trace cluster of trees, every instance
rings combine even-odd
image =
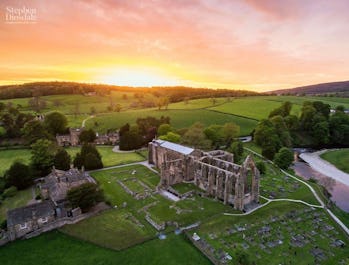
[[[261,120],[254,131],[254,142],[262,148],[262,154],[266,157],[275,161],[281,168],[288,168],[287,164],[292,162],[293,158],[291,152],[288,148],[294,146],[310,146],[314,147],[335,146],[344,146],[349,144],[349,116],[344,113],[344,107],[338,106],[332,116],[330,106],[320,101],[313,102],[304,102],[300,116],[292,115],[291,112],[292,104],[289,102],[284,102],[281,106],[270,113],[268,119]],[[280,160],[291,162],[284,164]]]
[[[86,212],[93,206],[99,202],[103,201],[104,199],[103,191],[101,190],[97,184],[91,183],[85,183],[79,186],[75,187],[74,187],[68,191],[67,196],[67,197],[73,208],[80,207],[82,211],[82,212]]]
[[[140,148],[145,145],[153,139],[155,138],[158,129],[161,124],[170,124],[170,118],[162,116],[158,119],[154,117],[139,118],[136,120],[136,124],[131,125],[127,123],[119,129],[120,142],[119,146],[121,150],[131,150]]]
[[[75,167],[79,168],[79,169],[83,167],[88,170],[103,168],[102,158],[100,154],[96,148],[93,144],[86,143],[82,145],[80,152],[77,153],[75,157],[73,162]]]
[[[169,102],[177,102],[182,101],[187,98],[192,99],[203,98],[226,97],[238,97],[258,95],[257,92],[242,90],[218,89],[183,87],[148,87],[140,88],[99,84],[93,84],[69,82],[36,82],[34,83],[29,83],[18,85],[12,85],[0,86],[0,99],[25,98],[33,98],[37,95],[44,96],[50,95],[79,94],[84,95],[91,92],[104,96],[109,95],[111,91],[129,92],[133,92],[139,95],[150,93],[159,98],[168,98]]]
[[[1,125],[0,130],[0,139],[5,140],[3,139],[24,138],[24,144],[29,145],[40,139],[48,139],[53,140],[57,134],[64,134],[67,130],[67,119],[65,115],[59,112],[51,112],[46,115],[44,121],[37,119],[34,115],[26,113],[19,111],[19,107],[13,107],[11,104],[7,105],[0,103],[0,121]]]
[[[340,146],[349,145],[349,116],[344,113],[344,106],[339,106],[335,109],[335,113],[330,116],[330,106],[319,101],[313,102],[306,102],[303,104],[302,113],[299,120],[300,125],[300,129],[303,134],[311,138],[313,145],[318,147],[327,146]]]

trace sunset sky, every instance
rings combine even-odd
[[[262,91],[326,82],[349,80],[349,0],[343,0],[185,0],[73,0],[39,0],[13,1],[1,0],[0,45],[0,84],[7,84],[37,81],[60,80],[137,86],[180,85],[200,87],[243,89]],[[12,8],[35,8],[37,17],[34,23],[9,23],[6,17]]]

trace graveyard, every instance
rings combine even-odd
[[[103,190],[112,209],[77,224],[64,226],[60,231],[74,237],[105,247],[120,251],[149,241],[161,239],[165,241],[179,233],[184,234],[198,249],[215,263],[235,264],[234,259],[238,252],[245,253],[253,264],[294,264],[346,264],[349,242],[348,238],[320,205],[307,187],[296,179],[287,176],[271,164],[267,164],[267,172],[261,176],[261,194],[259,208],[250,213],[243,213],[233,209],[232,205],[224,205],[222,201],[207,197],[195,186],[189,183],[182,183],[174,185],[170,189],[172,194],[176,194],[180,199],[175,201],[170,199],[166,195],[161,195],[156,189],[159,179],[158,173],[140,164],[139,165],[125,166],[91,173]],[[303,201],[314,207],[290,201],[273,201],[280,199],[294,199]],[[192,239],[195,232],[199,240]]]

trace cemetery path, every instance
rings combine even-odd
[[[282,173],[302,183],[308,187],[316,198],[317,200],[320,204],[320,206],[315,206],[324,208],[336,223],[344,230],[347,235],[349,235],[349,230],[344,223],[327,208],[324,203],[313,188],[313,187],[304,181],[296,177],[281,169],[280,169]],[[268,160],[258,153],[248,148],[243,148],[245,149],[252,153],[261,158],[266,159],[267,162],[272,164],[274,165],[273,161],[269,160]],[[267,203],[264,204],[259,207],[258,207],[253,210],[256,210],[267,205],[268,204],[272,202],[272,201],[268,199]],[[251,210],[248,214],[252,212]]]
[[[349,186],[349,174],[346,173],[340,170],[333,165],[327,161],[321,158],[320,155],[328,151],[329,150],[325,149],[320,151],[309,153],[304,153],[300,154],[300,157],[314,169],[324,175],[334,179],[341,182],[346,185]]]

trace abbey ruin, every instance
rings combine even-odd
[[[206,152],[177,144],[161,140],[153,140],[149,145],[149,163],[153,164],[161,170],[161,178],[158,188],[166,190],[172,185],[183,182],[193,183],[204,191],[208,195],[221,200],[226,204],[234,205],[234,209],[243,210],[246,205],[259,202],[259,172],[255,165],[254,161],[250,155],[246,158],[242,165],[235,164],[234,159],[232,154],[221,150]]]

